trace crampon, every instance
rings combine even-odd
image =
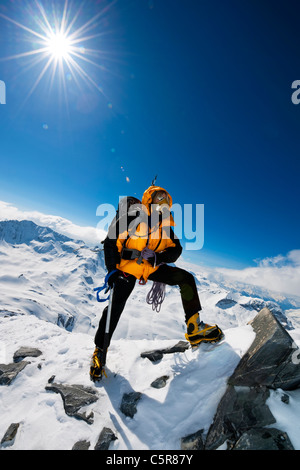
[[[97,382],[102,380],[103,376],[107,377],[104,366],[102,364],[101,358],[102,354],[102,350],[100,348],[96,347],[91,360],[90,369],[90,377],[93,382]]]
[[[200,322],[198,314],[191,317],[187,324],[187,332],[185,336],[190,343],[192,349],[197,349],[201,343],[212,343],[210,344],[218,343],[225,337],[222,331],[217,325],[213,325],[205,324],[204,322]]]

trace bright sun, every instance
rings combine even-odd
[[[55,59],[67,59],[69,55],[72,51],[71,42],[67,35],[60,32],[59,33],[55,33],[50,36],[47,40],[46,42],[46,46],[50,55]]]
[[[66,86],[66,77],[75,81],[79,87],[80,79],[85,83],[93,86],[102,93],[102,90],[83,65],[96,67],[102,71],[107,70],[103,65],[98,63],[99,58],[106,59],[105,51],[88,48],[85,43],[100,37],[105,33],[99,29],[103,16],[116,1],[111,2],[109,7],[102,9],[95,16],[88,19],[85,24],[80,24],[84,2],[80,5],[77,12],[71,12],[71,2],[67,0],[57,2],[58,8],[47,11],[40,0],[36,0],[31,3],[35,5],[34,14],[28,9],[28,17],[32,17],[36,24],[36,28],[26,26],[0,12],[0,17],[6,20],[30,34],[34,39],[31,49],[6,58],[0,60],[7,60],[25,58],[32,58],[29,67],[39,66],[43,62],[42,67],[27,97],[33,93],[47,71],[51,70],[51,85],[57,72],[65,90]],[[28,44],[27,36],[23,44]]]

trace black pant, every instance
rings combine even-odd
[[[160,282],[172,286],[179,285],[186,323],[190,317],[201,310],[201,306],[194,277],[192,274],[180,268],[170,266],[165,264],[160,266],[156,271],[149,276],[149,280]],[[112,303],[110,325],[109,335],[111,339],[125,306],[126,302],[134,288],[136,280],[135,276],[119,271],[120,273],[115,282]],[[99,325],[95,338],[95,345],[101,348],[103,347],[107,313],[108,307],[105,307]]]

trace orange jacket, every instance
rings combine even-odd
[[[158,253],[163,251],[170,247],[175,247],[175,244],[168,235],[168,228],[175,225],[172,215],[170,213],[170,216],[159,221],[157,216],[155,219],[157,222],[153,227],[149,227],[149,224],[143,221],[138,225],[133,233],[124,232],[120,234],[117,240],[117,247],[120,254],[122,253],[123,246],[129,249],[134,249],[141,251],[146,247]],[[143,260],[140,265],[137,263],[138,259],[128,260],[121,259],[120,263],[116,267],[120,270],[133,275],[138,279],[143,278],[146,282],[150,274],[158,270],[158,266],[152,266],[147,260]],[[146,212],[147,216],[145,220],[148,220],[148,216],[151,216],[151,208],[152,196],[155,191],[162,190],[166,192],[163,188],[156,186],[150,186],[144,193],[142,200],[143,210]],[[168,193],[170,200],[170,208],[172,204],[172,198]]]

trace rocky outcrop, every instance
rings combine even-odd
[[[59,313],[57,319],[57,325],[64,328],[68,331],[72,331],[73,328],[75,323],[75,317],[72,315],[66,312],[62,313]]]
[[[206,437],[204,449],[211,450],[226,445],[227,449],[242,450],[284,450],[289,450],[293,447],[287,434],[275,428],[265,427],[277,423],[266,402],[270,394],[270,389],[292,390],[300,386],[300,362],[298,358],[299,351],[290,336],[269,309],[265,308],[250,322],[256,334],[254,341],[237,366],[233,374],[228,380],[227,389],[220,402],[212,424]]]
[[[15,362],[19,362],[23,360],[24,358],[29,357],[38,357],[43,354],[42,353],[39,349],[30,347],[21,347],[14,353],[13,360]]]
[[[109,450],[110,444],[114,441],[118,439],[116,435],[114,433],[110,428],[104,427],[101,432],[99,436],[95,445],[94,450]],[[73,445],[72,450],[88,450],[90,446],[90,442],[86,440],[82,440],[77,442]]]
[[[185,341],[180,341],[172,347],[166,348],[153,350],[141,353],[141,357],[144,358],[148,358],[150,361],[155,362],[160,360],[163,358],[164,354],[171,354],[177,352],[185,352],[189,347],[189,343]]]
[[[17,376],[30,362],[23,360],[27,357],[39,357],[42,353],[41,351],[35,348],[29,347],[20,347],[14,354],[13,359],[14,363],[4,364],[0,364],[0,385],[10,385]]]
[[[256,428],[261,428],[276,422],[266,403],[268,397],[270,392],[266,387],[260,388],[239,387],[229,386],[228,387],[220,402],[212,425],[209,430],[205,444],[205,450],[211,450],[216,449],[227,441],[227,448],[231,449],[244,433]]]
[[[94,448],[94,450],[108,450],[111,443],[112,442],[118,438],[116,436],[110,428],[104,427],[101,432],[99,436],[96,444]]]
[[[233,374],[229,379],[228,383],[232,385],[249,386],[266,386],[272,388],[280,388],[284,390],[291,390],[297,388],[300,384],[300,361],[295,359],[297,355],[296,347],[292,338],[268,309],[264,308],[250,323],[256,334],[255,339],[250,347],[239,363]]]
[[[181,441],[181,450],[204,450],[204,446],[203,439],[202,434],[203,436],[203,428],[195,433],[189,435],[182,438]]]
[[[89,424],[93,424],[93,413],[88,414],[78,411],[84,406],[89,405],[93,403],[98,400],[98,396],[96,390],[90,387],[85,387],[82,385],[65,385],[56,383],[52,383],[44,388],[48,391],[52,391],[58,393],[62,396],[63,403],[66,414],[85,421]]]
[[[258,428],[254,429],[251,429],[243,434],[240,438],[236,443],[233,450],[294,450],[294,449],[287,434],[275,428]]]
[[[18,363],[0,364],[0,385],[10,385],[11,383],[17,376],[29,363],[30,362],[22,361]]]
[[[86,440],[80,440],[82,441],[78,441],[73,445],[72,450],[88,450],[90,446],[90,442]]]
[[[150,385],[151,385],[151,387],[158,389],[165,387],[169,378],[168,374],[163,376],[159,377],[153,381]]]
[[[3,437],[1,441],[1,446],[5,447],[8,446],[13,445],[18,430],[20,425],[20,423],[12,423],[8,428]]]
[[[137,404],[143,395],[139,392],[129,392],[131,393],[126,393],[123,395],[121,404],[120,409],[123,414],[128,417],[133,418],[135,414],[137,411]]]

